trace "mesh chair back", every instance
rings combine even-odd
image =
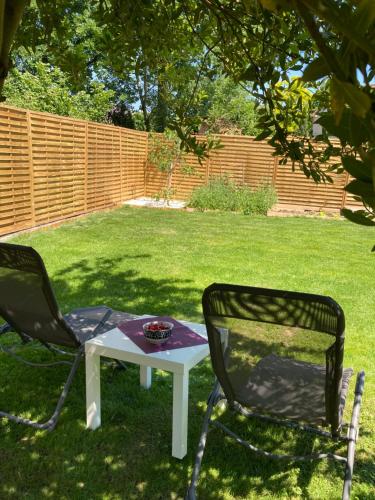
[[[35,339],[60,345],[76,347],[80,344],[73,332],[65,322],[58,308],[43,261],[38,253],[30,247],[4,243],[0,243],[0,314],[16,331],[26,334]]]
[[[253,365],[268,354],[280,353],[287,358],[300,359],[311,362],[318,360],[318,364],[325,365],[325,402],[326,424],[330,424],[334,429],[340,426],[340,396],[343,372],[344,320],[344,314],[340,306],[331,298],[317,295],[226,284],[214,284],[205,289],[202,300],[204,316],[206,323],[213,368],[229,403],[241,402],[240,386],[236,383],[242,375],[245,365]],[[225,353],[220,339],[219,328],[229,328],[229,347]]]

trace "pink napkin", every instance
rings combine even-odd
[[[145,318],[123,322],[118,325],[119,329],[140,348],[143,352],[147,354],[194,346],[199,345],[206,344],[207,340],[184,325],[172,318],[167,316],[157,317]],[[158,345],[153,344],[146,340],[143,333],[143,324],[150,321],[157,321],[167,321],[173,323],[174,325],[171,336],[164,344]]]

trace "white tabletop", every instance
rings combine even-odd
[[[115,328],[90,340],[85,343],[85,347],[86,353],[94,353],[97,355],[116,358],[155,368],[163,369],[177,373],[183,373],[189,370],[210,353],[208,343],[195,346],[162,351],[147,354],[122,332],[119,328]],[[206,329],[204,324],[200,324],[183,321],[180,322],[184,324],[203,337],[207,339]]]

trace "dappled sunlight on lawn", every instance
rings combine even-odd
[[[373,435],[374,369],[370,354],[375,348],[373,328],[374,320],[372,289],[375,278],[374,257],[368,250],[372,238],[367,231],[341,221],[295,218],[272,218],[176,212],[124,208],[103,214],[97,214],[57,228],[18,236],[15,241],[35,247],[42,255],[61,309],[65,312],[80,307],[104,304],[116,309],[137,314],[167,315],[192,321],[201,321],[201,297],[203,288],[215,281],[329,294],[343,306],[347,320],[346,354],[345,365],[368,371],[353,487],[353,497],[371,499],[375,477]],[[207,359],[191,371],[190,382],[188,453],[182,461],[171,457],[172,399],[172,375],[156,369],[150,391],[139,387],[139,367],[129,364],[126,370],[117,369],[113,363],[101,364],[102,426],[94,431],[86,430],[84,362],[80,367],[55,430],[51,434],[0,420],[1,498],[120,499],[183,499],[189,480],[208,395],[214,380],[210,363]],[[342,465],[329,463],[284,464],[263,459],[240,447],[216,429],[209,434],[198,490],[201,499],[312,498],[317,499],[338,498],[341,492]],[[69,368],[33,369],[22,365],[0,352],[0,410],[18,411],[33,418],[50,416]],[[239,420],[240,431],[255,444],[273,451],[310,452],[319,448],[319,439],[290,431]],[[259,338],[255,347],[256,358],[273,349],[277,334],[270,339]],[[52,355],[45,350],[35,350],[28,355],[30,359],[46,361]],[[306,352],[307,360],[315,356],[314,341],[309,337]],[[291,335],[280,348],[286,352],[296,339]],[[229,422],[235,417],[224,409],[223,417]],[[354,383],[350,387],[350,407]]]

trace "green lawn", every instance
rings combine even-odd
[[[228,282],[302,291],[330,295],[341,304],[346,314],[347,328],[345,366],[366,370],[367,381],[353,486],[353,498],[375,498],[374,394],[375,311],[374,307],[375,255],[370,251],[375,241],[375,232],[340,220],[301,218],[265,218],[228,214],[167,211],[124,207],[110,212],[92,215],[56,228],[37,231],[16,237],[10,241],[33,246],[43,257],[63,312],[79,306],[102,304],[134,313],[165,314],[196,321],[202,321],[200,300],[203,289],[212,282]],[[139,388],[138,368],[131,366],[124,372],[105,365],[102,375],[102,427],[94,432],[85,429],[85,393],[83,364],[74,383],[56,430],[50,434],[0,420],[0,498],[113,499],[174,499],[183,497],[191,471],[207,396],[212,384],[212,372],[208,360],[191,371],[188,454],[182,462],[170,456],[172,385],[171,374],[157,371],[151,391]],[[335,499],[341,497],[341,465],[324,462],[298,465],[263,460],[228,440],[215,430],[210,433],[198,491],[201,499],[287,498]],[[0,353],[0,409],[5,410],[27,410],[28,417],[47,416],[66,376],[66,368],[60,367],[53,370],[28,368]],[[283,449],[310,451],[317,448],[317,439],[275,429],[264,431],[262,426],[250,424],[247,429],[255,442],[283,441]],[[40,351],[32,355],[39,359],[48,357],[48,353]]]

